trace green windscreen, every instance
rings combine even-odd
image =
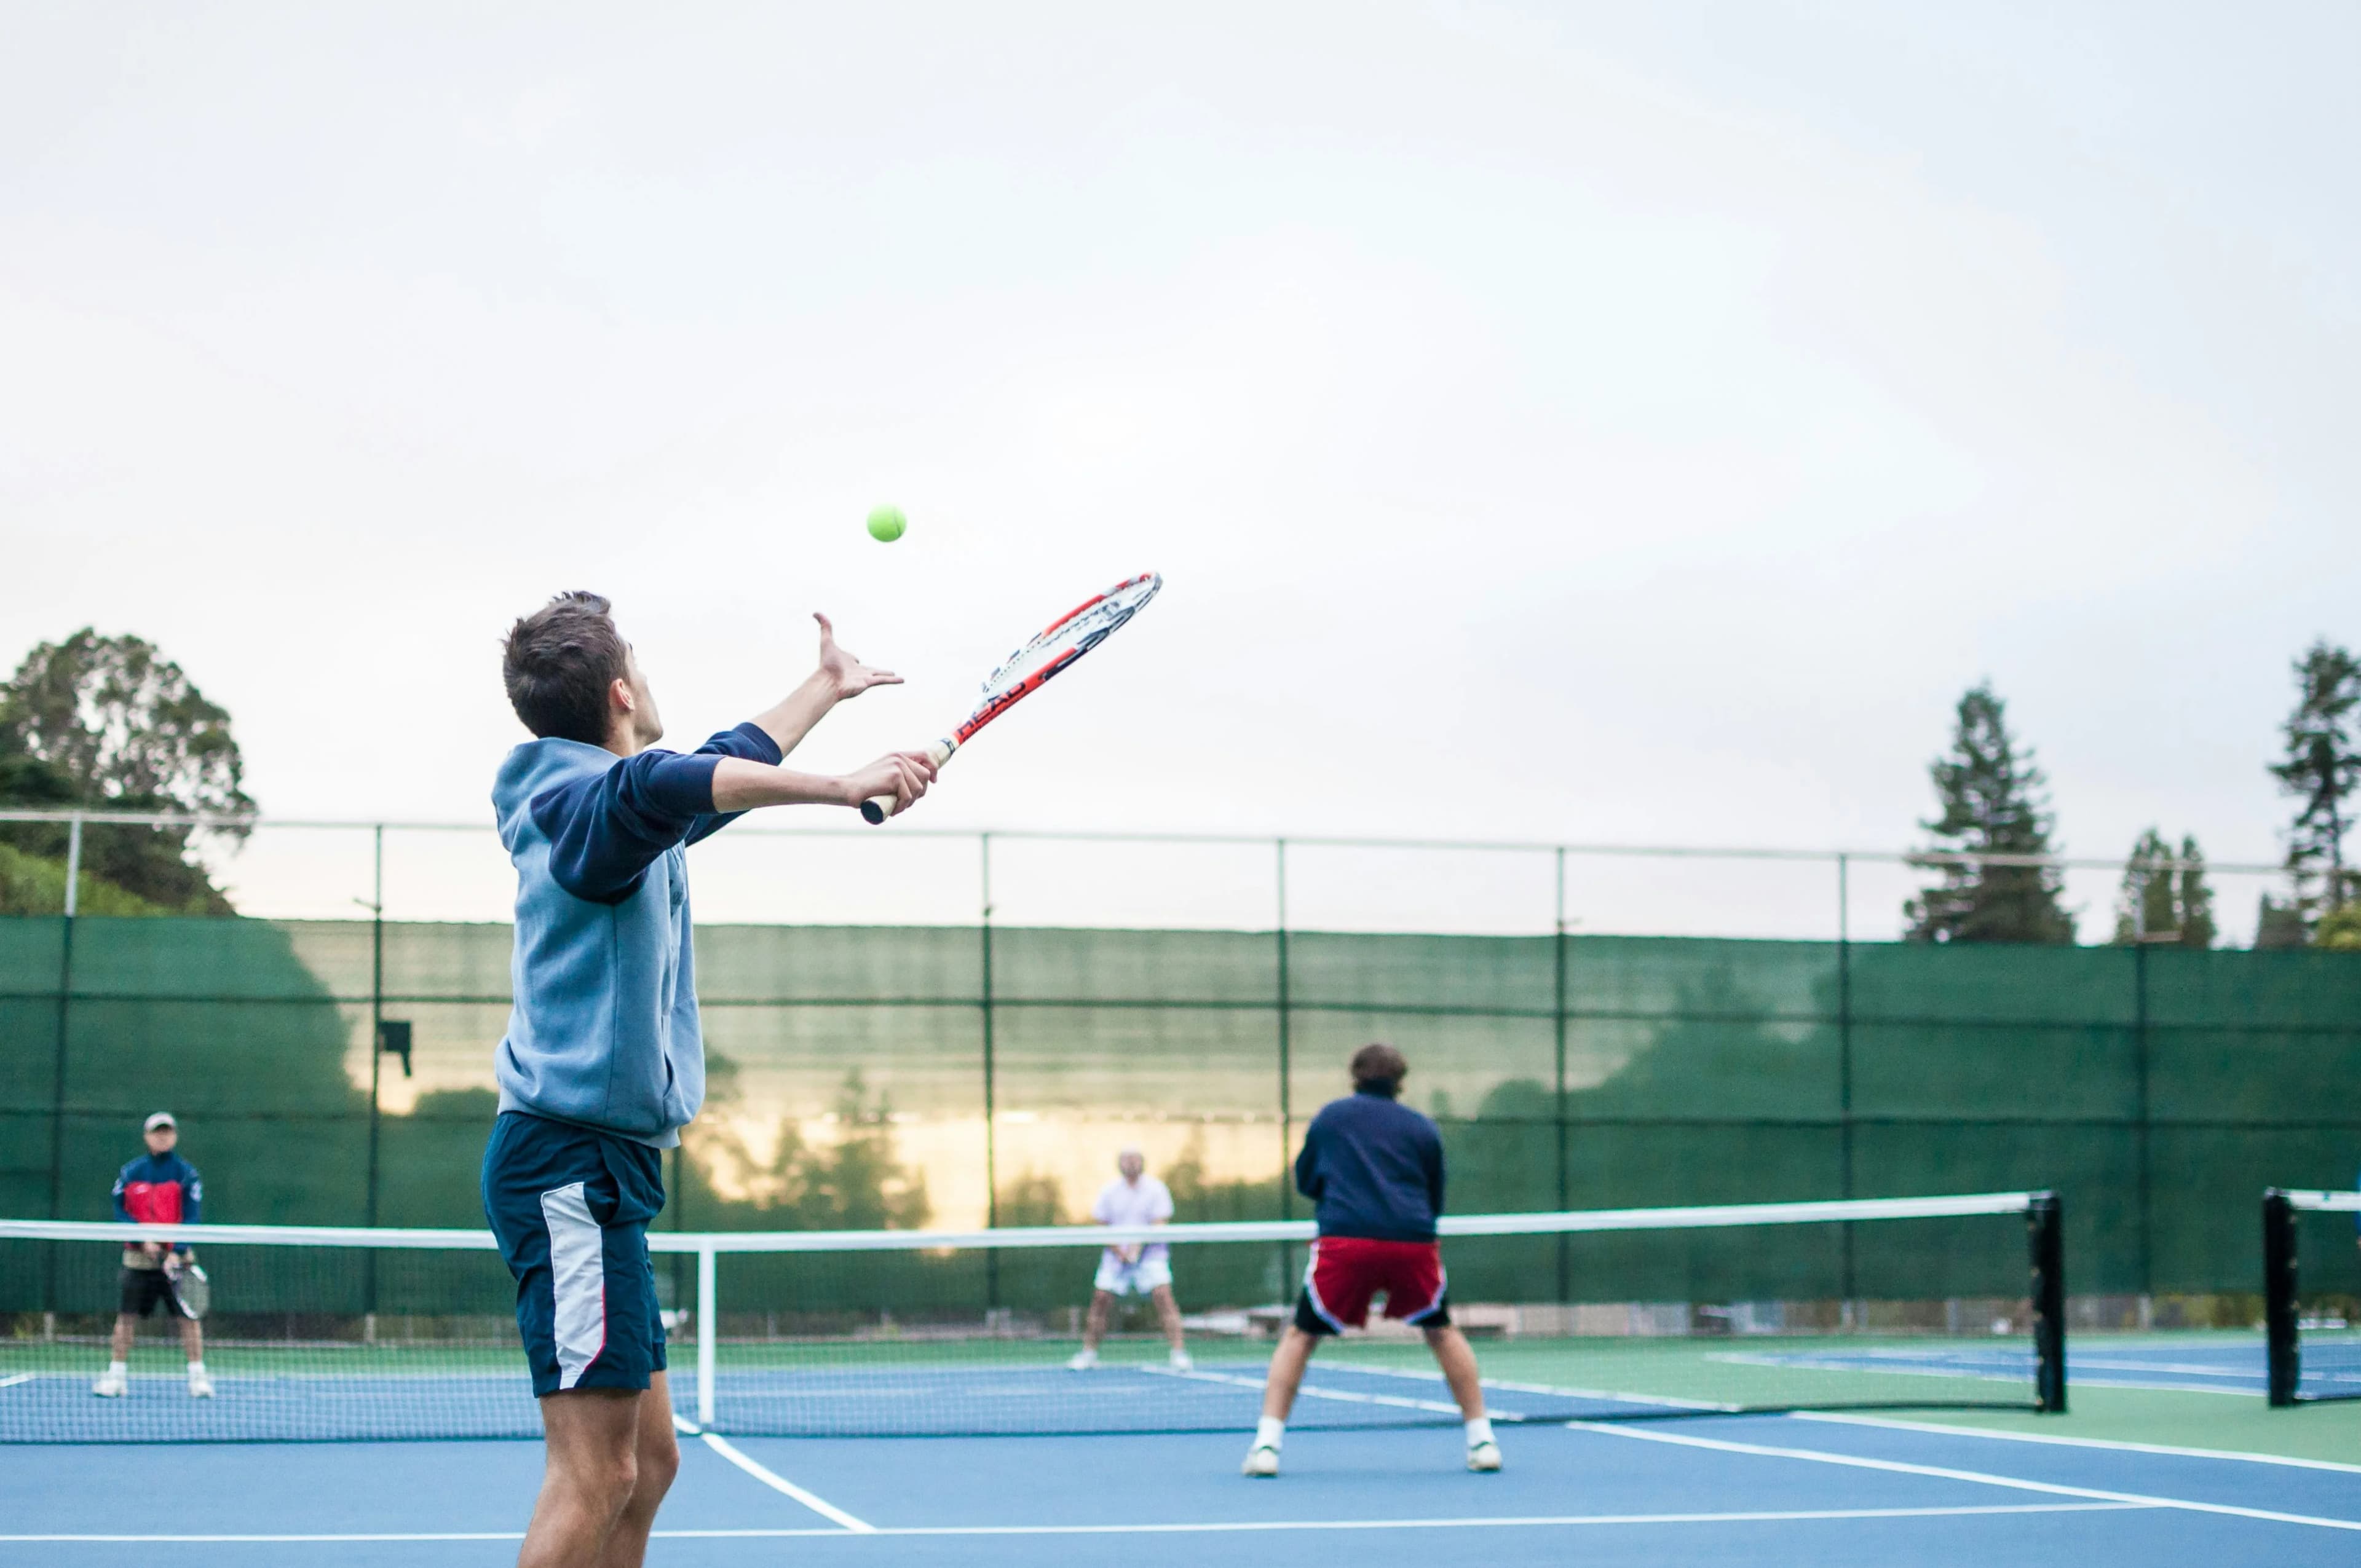
[[[1284,1172],[1307,1121],[1347,1086],[1345,1060],[1371,1039],[1395,1043],[1413,1065],[1407,1097],[1444,1129],[1454,1212],[1476,1213],[2051,1189],[2062,1193],[2078,1295],[2255,1290],[2254,1200],[2265,1186],[2349,1187],[2361,1145],[2361,1112],[2336,1087],[2361,1080],[2361,962],[2340,953],[1939,947],[1667,938],[1011,928],[717,926],[697,932],[697,971],[710,1069],[708,1105],[672,1164],[666,1227],[703,1231],[1038,1224],[1083,1220],[1122,1146],[1138,1145],[1188,1221],[1303,1218]],[[205,1180],[208,1221],[468,1227],[480,1223],[475,1169],[495,1104],[490,1064],[508,1014],[510,930],[500,925],[90,917],[0,917],[0,1216],[104,1220],[115,1170],[139,1151],[140,1118],[170,1108]],[[1534,1270],[1566,1301],[1587,1288],[1580,1245],[1472,1247],[1455,1266],[1469,1291],[1530,1291]],[[1831,1231],[1832,1293],[1870,1299],[1927,1296],[1943,1258],[1849,1239]],[[0,1312],[38,1309],[43,1271],[0,1261]],[[379,1020],[411,1025],[411,1070],[370,1049]]]

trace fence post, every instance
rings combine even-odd
[[[715,1395],[718,1324],[717,1256],[715,1245],[709,1239],[699,1245],[697,1255],[696,1334],[697,1343],[697,1423],[709,1430],[715,1420]]]
[[[996,1126],[994,983],[990,832],[979,833],[980,862],[980,991],[982,1067],[987,1197],[986,1229],[997,1229]],[[985,1248],[987,1309],[996,1310],[999,1305],[999,1248]]]
[[[2144,932],[2136,933],[2133,948],[2135,992],[2134,1045],[2136,1085],[2136,1116],[2135,1137],[2138,1281],[2141,1302],[2141,1328],[2147,1328],[2153,1288],[2152,1142],[2150,1135],[2150,1057],[2148,991],[2148,951]],[[2136,903],[2144,908],[2144,894]]]
[[[1849,856],[1841,851],[1836,856],[1839,905],[1838,997],[1839,1187],[1841,1199],[1850,1200],[1856,1196],[1856,1167],[1853,1092],[1854,1073],[1850,942]],[[1854,1227],[1850,1223],[1839,1229],[1841,1313],[1847,1328],[1853,1329],[1858,1288]]]
[[[1291,1218],[1294,1194],[1291,1175],[1291,1047],[1290,985],[1287,898],[1287,843],[1283,837],[1274,840],[1276,877],[1276,981],[1278,1099],[1281,1140],[1279,1180],[1281,1218]]]
[[[62,1200],[73,942],[78,911],[78,885],[82,843],[83,817],[79,811],[70,817],[68,848],[55,1020],[49,1206],[50,1220],[63,1219]],[[57,1268],[57,1244],[51,1243],[44,1251],[42,1309],[46,1315],[55,1310],[55,1278]]]
[[[369,1037],[371,1064],[365,1188],[365,1225],[374,1228],[379,1223],[381,1066],[385,1053],[383,1013],[384,915],[384,826],[379,823],[373,828],[372,969]],[[378,1249],[370,1248],[365,1251],[364,1310],[372,1324],[378,1306]]]
[[[382,1058],[384,1055],[383,1008],[384,917],[383,914],[384,828],[378,824],[373,830],[373,893],[369,906],[372,916],[372,970],[369,1032],[372,1066],[370,1082],[365,1201],[365,1224],[373,1227],[379,1223],[379,1103]]]
[[[1554,850],[1554,1049],[1553,1117],[1555,1160],[1555,1207],[1561,1213],[1571,1209],[1568,1137],[1566,1067],[1567,1048],[1567,924],[1565,907],[1565,850],[1562,845]],[[1556,1241],[1557,1300],[1565,1304],[1571,1297],[1570,1235],[1561,1231]]]

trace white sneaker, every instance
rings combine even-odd
[[[122,1398],[127,1393],[127,1376],[110,1370],[93,1383],[92,1389],[93,1395],[103,1398]]]
[[[1085,1348],[1071,1358],[1067,1364],[1068,1369],[1076,1372],[1086,1371],[1095,1367],[1098,1362],[1096,1350]]]
[[[1241,1474],[1246,1477],[1264,1478],[1276,1477],[1279,1472],[1279,1453],[1276,1448],[1259,1444],[1251,1449],[1243,1464]]]
[[[1469,1471],[1479,1473],[1496,1473],[1502,1469],[1502,1456],[1497,1442],[1487,1441],[1469,1445],[1466,1451],[1466,1466]]]
[[[214,1397],[214,1387],[208,1373],[192,1370],[188,1377],[188,1394],[194,1398],[211,1398]]]
[[[1185,1350],[1175,1348],[1170,1353],[1169,1363],[1171,1369],[1177,1372],[1187,1373],[1193,1370],[1193,1361]]]

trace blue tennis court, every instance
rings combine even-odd
[[[1127,1563],[1191,1563],[1243,1547],[1265,1563],[1332,1563],[1338,1551],[1411,1552],[1429,1564],[1559,1561],[1965,1564],[2026,1557],[2171,1564],[2350,1563],[2361,1542],[2361,1467],[2021,1441],[1857,1419],[1733,1416],[1648,1426],[1532,1424],[1507,1434],[1508,1470],[1485,1477],[1460,1469],[1455,1431],[1340,1431],[1294,1434],[1279,1480],[1246,1482],[1235,1473],[1244,1440],[1234,1434],[1025,1439],[684,1439],[684,1470],[660,1522],[651,1562],[706,1565],[777,1563],[789,1544],[799,1560],[849,1563],[1070,1562],[1119,1552]],[[14,1448],[0,1473],[0,1546],[12,1564],[97,1564],[167,1545],[181,1563],[476,1564],[511,1562],[541,1464],[537,1445],[523,1442],[192,1445],[171,1451],[98,1445]],[[143,1497],[135,1516],[122,1506],[122,1476],[136,1468]]]

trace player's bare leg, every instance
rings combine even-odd
[[[1068,1362],[1070,1370],[1087,1371],[1096,1365],[1098,1346],[1107,1328],[1113,1299],[1106,1290],[1094,1290],[1087,1310],[1082,1350]]]
[[[1474,1420],[1486,1414],[1477,1363],[1465,1336],[1455,1325],[1424,1330],[1424,1338],[1459,1408],[1464,1420]]]
[[[213,1398],[213,1384],[203,1364],[203,1335],[201,1321],[182,1316],[178,1320],[180,1337],[187,1363],[189,1389],[192,1397]]]
[[[1500,1455],[1487,1416],[1477,1362],[1464,1334],[1454,1325],[1425,1329],[1424,1338],[1443,1374],[1467,1427],[1467,1465],[1472,1471],[1491,1472],[1500,1469]]]
[[[104,1398],[120,1398],[127,1393],[127,1360],[136,1334],[136,1319],[128,1314],[118,1313],[112,1334],[110,1365],[93,1386],[93,1394]]]
[[[641,1400],[636,1449],[636,1473],[632,1490],[608,1540],[604,1554],[598,1559],[599,1568],[640,1568],[658,1509],[678,1471],[680,1459],[665,1373],[653,1373],[650,1388]]]
[[[1268,1368],[1257,1436],[1241,1472],[1249,1477],[1272,1477],[1279,1472],[1279,1451],[1283,1431],[1318,1339],[1290,1322],[1284,1330]]]
[[[518,1560],[519,1568],[577,1568],[606,1563],[605,1552],[638,1487],[638,1451],[644,1392],[620,1389],[576,1389],[549,1394],[540,1399],[545,1431],[545,1474]]]
[[[1150,1295],[1161,1328],[1169,1343],[1170,1363],[1177,1370],[1190,1370],[1191,1365],[1185,1348],[1181,1315],[1170,1286],[1157,1286]]]
[[[1262,1407],[1262,1416],[1284,1421],[1290,1414],[1303,1376],[1319,1339],[1290,1323],[1286,1327],[1273,1355],[1268,1375]]]

